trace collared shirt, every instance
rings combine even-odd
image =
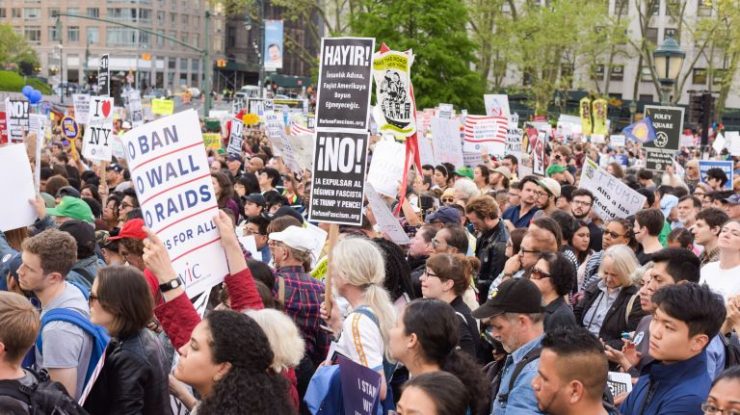
[[[508,208],[502,215],[502,219],[511,221],[513,225],[517,228],[527,228],[533,218],[535,213],[540,210],[537,206],[531,208],[524,216],[520,216],[521,212],[521,205],[517,205]]]
[[[709,263],[719,261],[719,248],[715,247],[714,249],[710,250],[704,250],[699,257],[700,261],[700,268]]]
[[[541,346],[543,336],[539,336],[520,347],[508,356],[502,370],[502,374],[498,393],[493,402],[491,415],[519,415],[542,414],[538,407],[537,401],[531,383],[534,377],[536,376],[539,363],[539,358],[532,361],[525,366],[516,378],[513,388],[509,391],[509,383],[512,375],[517,363],[523,360],[527,353],[536,348]],[[508,399],[506,403],[500,402],[499,396],[508,392]]]
[[[587,311],[583,319],[583,323],[590,332],[596,336],[599,336],[600,331],[607,314],[621,292],[621,287],[611,292],[608,289],[604,280],[600,280],[598,284],[599,292],[598,297]]]
[[[306,353],[309,357],[321,355],[325,356],[327,344],[317,344],[318,340],[324,338],[320,328],[321,323],[320,308],[324,291],[324,285],[304,272],[302,266],[288,266],[277,269],[276,276],[284,278],[285,283],[284,310],[296,323],[306,343]],[[277,279],[273,288],[273,295],[278,298],[279,283]]]

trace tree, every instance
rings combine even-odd
[[[468,21],[467,10],[461,0],[367,0],[361,6],[352,23],[352,32],[357,35],[375,37],[378,43],[384,42],[393,50],[412,50],[415,56],[414,62],[411,70],[417,108],[426,108],[433,107],[440,103],[450,103],[475,113],[480,113],[484,110],[483,99],[485,84],[479,73],[472,69],[472,64],[475,60],[475,44],[469,39],[466,25]]]
[[[39,64],[39,59],[34,49],[29,45],[24,37],[16,33],[10,25],[4,24],[0,24],[0,61],[7,66],[13,66],[13,69],[26,68],[30,67],[35,69]]]

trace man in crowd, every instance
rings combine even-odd
[[[645,169],[641,169],[638,173],[637,177],[640,185],[641,186],[651,192],[654,192],[657,186],[653,180],[653,173],[649,170]]]
[[[468,238],[465,230],[460,224],[448,224],[437,232],[432,241],[433,248],[435,253],[440,253],[459,254],[466,255],[468,248]]]
[[[712,190],[716,192],[720,191],[725,190],[724,188],[728,180],[727,174],[720,168],[715,167],[707,170],[705,182],[710,186]]]
[[[18,390],[21,385],[30,388],[37,382],[35,376],[21,367],[22,361],[35,342],[40,328],[40,322],[38,312],[28,299],[16,293],[0,292],[0,337],[0,382]],[[17,400],[16,395],[7,395],[0,389],[0,398]],[[29,402],[24,400],[21,408],[27,411]],[[12,415],[17,412],[4,412]]]
[[[717,243],[722,227],[729,219],[726,213],[721,209],[710,207],[697,212],[695,224],[690,228],[694,236],[694,243],[702,247],[703,250],[699,258],[702,266],[718,260],[719,252],[717,248]]]
[[[22,265],[18,272],[20,285],[23,290],[32,292],[40,300],[42,311],[41,318],[53,309],[62,308],[74,311],[85,318],[89,318],[89,306],[81,290],[77,287],[66,282],[66,276],[75,264],[77,256],[77,248],[75,240],[70,234],[54,229],[49,229],[24,241],[22,247]],[[62,383],[72,397],[79,398],[82,392],[92,350],[92,339],[79,327],[68,322],[54,321],[43,326],[40,334],[43,338],[42,349],[36,348],[36,367],[47,369],[52,380]]]
[[[257,216],[249,217],[246,224],[244,226],[244,236],[254,235],[256,248],[260,252],[261,256],[260,261],[266,264],[269,264],[272,258],[268,243],[267,229],[270,222],[268,219],[260,215]]]
[[[505,255],[506,243],[508,239],[508,231],[499,217],[499,206],[491,196],[482,196],[469,201],[466,210],[466,216],[478,234],[478,238],[476,242],[476,257],[481,261],[481,265],[478,276],[478,291],[485,294],[492,281],[503,269],[506,259]]]
[[[231,177],[236,178],[241,174],[241,159],[239,155],[233,154],[229,154],[227,158],[226,164]]]
[[[659,240],[659,236],[664,224],[664,217],[660,209],[654,208],[639,210],[635,216],[633,232],[637,241],[641,246],[642,250],[638,255],[638,260],[642,266],[651,260],[650,254],[654,253],[664,248]]]
[[[265,198],[262,194],[258,193],[252,193],[244,197],[244,213],[247,218],[251,218],[259,216],[262,214],[266,206],[267,202]]]
[[[603,230],[591,220],[590,216],[594,200],[592,192],[587,189],[577,188],[572,193],[571,211],[574,218],[586,222],[590,231],[590,237],[589,248],[595,252],[602,251],[602,246]]]
[[[111,193],[115,191],[121,192],[131,187],[131,182],[125,180],[125,168],[120,165],[116,163],[112,163],[106,167],[105,181],[107,184]]]
[[[537,193],[540,187],[536,176],[527,176],[521,180],[520,204],[509,208],[503,213],[502,217],[507,223],[507,227],[518,228],[524,228],[528,227],[536,212],[539,210],[536,205],[537,199]]]
[[[536,201],[537,208],[543,211],[545,215],[551,215],[556,209],[556,200],[561,196],[561,187],[559,183],[552,178],[545,178],[538,180],[539,187],[536,192],[537,202]]]
[[[677,207],[678,222],[675,227],[681,227],[689,229],[694,226],[696,220],[696,216],[702,208],[701,201],[694,196],[686,195],[679,199]]]
[[[532,385],[541,411],[551,415],[579,415],[583,414],[604,415],[619,415],[617,409],[602,400],[607,383],[608,363],[602,343],[586,329],[575,326],[569,326],[556,329],[545,334],[542,341],[542,347],[537,374],[533,380]]]
[[[250,173],[257,174],[264,168],[264,160],[258,156],[254,156],[249,159],[249,160],[246,166],[246,171]]]
[[[716,292],[722,295],[726,303],[729,303],[730,299],[736,296],[740,295],[740,220],[731,220],[723,225],[717,244],[718,256],[718,261],[708,263],[701,268],[701,282],[706,284]]]
[[[472,313],[475,318],[483,321],[494,338],[502,344],[508,355],[501,371],[501,375],[492,392],[493,400],[491,415],[520,414],[541,414],[532,385],[532,381],[536,375],[539,362],[540,346],[543,334],[543,314],[541,293],[535,284],[527,279],[511,279],[501,284],[496,295]]]
[[[702,414],[701,406],[708,394],[712,380],[707,370],[707,359],[706,346],[718,333],[727,313],[720,297],[707,287],[692,283],[665,286],[656,292],[650,301],[656,306],[650,326],[649,353],[656,360],[640,378],[620,408],[624,414]]]
[[[508,168],[504,166],[500,166],[492,170],[491,174],[489,176],[489,183],[492,189],[495,190],[507,189],[512,176],[511,172]]]
[[[276,189],[280,179],[280,173],[276,169],[269,167],[264,167],[258,175],[258,181],[262,195],[264,196],[266,200],[271,198],[273,194],[279,196],[279,193]]]
[[[501,166],[507,168],[511,175],[510,180],[515,180],[518,176],[518,160],[515,155],[509,154],[504,157],[501,161]]]

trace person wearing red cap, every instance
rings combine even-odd
[[[143,240],[147,237],[144,227],[144,220],[140,218],[136,218],[125,222],[118,235],[108,238],[108,241],[114,241],[119,240],[119,253],[123,258],[127,264],[135,267],[142,271],[145,269],[143,258],[144,248]]]

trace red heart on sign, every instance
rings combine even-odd
[[[111,110],[111,102],[110,100],[106,100],[104,101],[103,101],[101,109],[102,109],[102,112],[105,118],[108,118],[109,115]]]

